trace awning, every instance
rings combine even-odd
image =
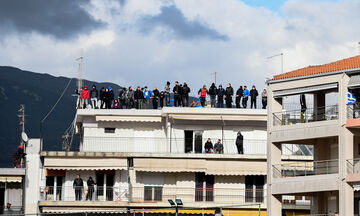
[[[126,170],[127,168],[127,158],[55,158],[45,157],[44,163],[45,169],[66,170]]]
[[[265,161],[238,161],[240,160],[227,161],[207,160],[206,165],[207,169],[206,174],[209,175],[266,175],[267,173],[267,162]]]
[[[130,213],[134,213],[133,212],[141,214],[141,213],[148,214],[157,214],[155,213],[162,214],[168,213],[169,214],[173,214],[175,213],[175,209],[157,209],[149,210],[143,209],[145,210],[139,209],[132,209],[131,208]],[[215,210],[209,209],[181,209],[181,207],[178,211],[179,214],[209,214],[213,215]]]
[[[354,191],[360,191],[360,185],[356,184],[353,185]]]
[[[136,171],[159,172],[205,172],[206,168],[206,161],[202,159],[170,159],[172,160],[161,158],[135,158],[133,159],[134,163],[134,168]]]
[[[128,209],[124,208],[108,209],[88,209],[90,208],[84,209],[86,208],[71,209],[67,207],[65,208],[59,208],[47,207],[43,207],[42,210],[43,213],[86,213],[107,214],[115,214],[126,213]]]
[[[350,80],[348,84],[348,88],[355,88],[360,87],[360,75],[354,75],[350,77]]]
[[[332,89],[336,89],[338,86],[338,84],[336,83],[329,83],[331,84],[326,84],[320,85],[310,86],[298,88],[288,89],[284,90],[276,91],[273,92],[273,96],[276,98],[277,97],[281,97],[295,95],[299,94],[312,92],[326,90]]]
[[[161,116],[141,116],[137,115],[135,116],[96,116],[96,121],[103,121],[110,122],[116,121],[133,122],[161,122],[162,119]]]
[[[1,176],[0,178],[0,182],[5,182],[3,183],[8,182],[20,182],[18,183],[22,182],[22,177],[20,176]]]
[[[204,114],[200,115],[187,115],[175,114],[173,115],[169,115],[169,117],[173,119],[184,120],[215,120],[220,121],[222,120],[221,115],[208,115]]]

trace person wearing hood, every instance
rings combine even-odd
[[[237,133],[236,144],[235,142],[238,152],[238,154],[243,154],[243,134],[242,136],[241,132],[239,132]]]
[[[248,89],[247,90],[247,86],[244,86],[243,94],[243,98],[242,102],[243,108],[247,108],[247,104],[248,98],[250,95],[250,93]]]
[[[234,94],[234,91],[230,83],[228,83],[228,86],[225,91],[225,95],[226,107],[228,108],[232,108],[232,98]]]
[[[182,103],[183,107],[188,107],[189,99],[189,95],[190,91],[191,91],[186,82],[184,82],[182,90]]]
[[[90,99],[92,108],[94,109],[98,108],[98,90],[97,90],[95,85],[92,85],[92,88],[90,92]]]
[[[86,84],[81,92],[81,108],[86,108],[88,104],[88,98],[89,100],[90,93],[87,86]]]
[[[143,109],[143,105],[142,102],[144,98],[143,92],[141,90],[140,86],[138,86],[137,89],[134,94],[135,104],[136,102],[136,108],[139,109]]]
[[[109,93],[110,99],[109,97],[110,103],[110,108],[113,103],[115,95],[114,94],[113,90],[111,86],[108,87],[109,91]]]
[[[202,87],[198,92],[200,100],[201,106],[204,107],[205,107],[206,101],[206,96],[208,93],[208,91],[206,85],[203,85],[203,89]]]
[[[151,90],[148,90],[147,86],[145,86],[143,94],[144,94],[145,101],[144,106],[145,109],[149,109],[150,107],[150,100],[153,96],[153,94]]]
[[[164,88],[165,102],[165,104],[168,108],[170,105],[170,99],[171,101],[170,93],[171,89],[170,87],[170,83],[168,80]]]
[[[225,91],[220,83],[218,90],[217,88],[217,107],[219,108],[223,108],[224,106],[224,99]]]
[[[130,109],[135,108],[135,105],[134,92],[131,85],[130,87],[129,85],[129,87],[126,94],[127,94],[128,105],[127,108]]]
[[[240,86],[236,93],[236,108],[241,108],[240,104],[241,98],[243,95],[243,88],[244,87]]]
[[[160,94],[159,90],[155,87],[152,92],[152,96],[153,94],[152,99],[153,109],[158,109],[159,100]]]
[[[118,97],[118,101],[120,104],[120,108],[123,109],[127,109],[128,104],[127,91],[127,90],[124,86],[121,91],[119,93]]]
[[[111,109],[112,107],[111,92],[110,93],[109,88],[106,88],[104,93],[103,94],[104,99],[105,103],[105,108],[107,109]]]
[[[253,85],[251,90],[250,90],[251,106],[251,110],[254,106],[255,110],[257,108],[257,104],[256,102],[258,94],[258,92],[255,86]]]
[[[212,82],[212,84],[209,89],[210,101],[212,109],[213,107],[214,109],[216,105],[216,101],[217,89],[214,82],[213,84]]]

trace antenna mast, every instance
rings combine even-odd
[[[210,75],[214,75],[214,81],[216,82],[214,82],[216,86],[217,78],[217,72],[213,72],[215,73],[211,73]]]
[[[75,60],[79,62],[78,65],[78,89],[81,89],[82,87],[82,74],[83,60],[83,56],[80,57]]]

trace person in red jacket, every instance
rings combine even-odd
[[[203,87],[204,88],[201,88],[198,92],[202,108],[203,107],[205,107],[206,100],[206,96],[208,93],[208,91],[205,84]]]
[[[80,99],[81,103],[80,101],[81,106],[79,107],[83,108],[86,108],[88,104],[88,100],[90,95],[90,93],[87,86],[85,85],[82,91],[81,92],[81,101]]]

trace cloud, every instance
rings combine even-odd
[[[226,35],[222,34],[200,22],[195,20],[191,20],[187,19],[181,11],[174,5],[162,7],[160,14],[152,16],[145,16],[141,21],[141,32],[148,33],[154,31],[157,27],[164,28],[162,33],[166,33],[174,36],[175,38],[185,40],[189,40],[202,38],[206,38],[214,40],[227,40],[230,38]]]
[[[35,32],[46,35],[50,35],[58,39],[68,39],[81,34],[90,33],[91,31],[105,26],[106,24],[93,18],[83,7],[89,4],[89,0],[79,0],[75,1],[61,0],[29,0],[24,1],[20,0],[0,0],[0,27],[3,35],[10,32],[10,30],[16,30],[19,34],[26,33],[30,33]]]

